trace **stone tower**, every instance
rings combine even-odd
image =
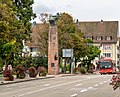
[[[51,75],[58,75],[59,73],[58,69],[59,71],[58,61],[58,35],[57,26],[55,25],[51,25],[49,28],[49,33],[48,38],[49,36],[48,43],[48,74]]]

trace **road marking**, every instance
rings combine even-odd
[[[44,90],[54,88],[66,85],[77,82],[80,82],[82,80],[79,80],[75,81],[69,82],[61,84],[60,84],[53,86],[47,87],[34,91],[28,92],[17,96],[19,97],[32,94],[37,92],[44,91]],[[86,78],[86,80],[87,80],[87,79]]]
[[[77,94],[72,94],[74,95],[70,95],[70,97],[77,97]]]
[[[88,89],[92,89],[94,87],[88,87]]]
[[[81,86],[83,84],[77,84],[74,86],[78,87],[76,86]]]
[[[45,84],[42,86],[49,86],[51,84]]]
[[[102,82],[98,84],[104,84]]]
[[[86,92],[87,90],[88,89],[84,89],[79,92]]]
[[[49,89],[50,89],[62,86],[67,85],[74,83],[84,81],[82,80],[75,80],[75,81],[64,83],[52,86],[47,87],[37,90],[29,92],[22,94],[18,95],[18,97],[19,97],[32,94],[35,93]],[[86,89],[82,90],[79,92],[84,92],[88,90]],[[94,78],[100,78],[98,77],[91,77]],[[85,79],[83,80],[87,80],[89,79]]]
[[[93,86],[98,86],[98,84],[97,84]]]

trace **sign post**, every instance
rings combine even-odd
[[[72,75],[73,71],[73,67],[72,69],[73,65],[72,63],[73,61],[73,49],[63,49],[62,52],[63,56],[62,54],[62,57],[66,57],[64,58],[68,57],[72,58],[70,60],[71,72]]]

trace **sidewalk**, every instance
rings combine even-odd
[[[4,85],[9,84],[17,83],[29,81],[42,79],[51,78],[58,77],[71,76],[75,76],[75,74],[60,74],[56,76],[54,75],[47,75],[42,77],[36,76],[38,77],[34,78],[27,77],[23,79],[16,79],[15,77],[14,81],[6,81],[5,82],[4,77],[0,77],[0,85]]]

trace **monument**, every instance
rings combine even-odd
[[[50,20],[49,21],[50,24],[48,38],[48,75],[58,75],[59,73],[58,56],[58,35],[57,26],[55,25],[55,21],[56,21],[58,17],[56,16],[51,16]]]

